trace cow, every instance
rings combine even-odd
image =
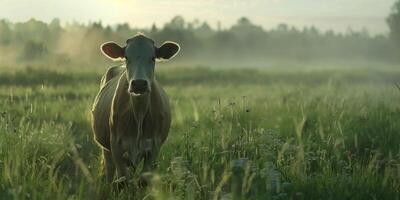
[[[120,60],[125,61],[122,65],[110,67],[101,79],[100,88],[92,107],[92,127],[95,140],[101,148],[102,152],[102,161],[103,169],[102,173],[110,183],[116,180],[129,180],[132,176],[139,163],[143,160],[143,167],[142,172],[149,172],[155,169],[156,165],[156,161],[161,147],[168,135],[171,123],[171,111],[169,101],[165,92],[155,78],[155,65],[157,60],[167,60],[175,56],[179,52],[180,47],[177,43],[168,41],[163,44],[159,47],[156,47],[154,41],[142,34],[138,34],[126,41],[126,45],[122,47],[113,42],[107,42],[101,45],[101,50],[103,54],[113,60]],[[115,178],[115,170],[118,174]]]

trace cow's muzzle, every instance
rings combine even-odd
[[[130,81],[129,86],[128,92],[133,95],[140,95],[146,93],[150,91],[150,86],[148,81],[143,79],[138,79]]]

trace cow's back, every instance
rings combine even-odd
[[[118,66],[114,67],[111,67],[102,78],[99,92],[95,99],[92,109],[92,128],[94,133],[94,137],[96,141],[104,148],[110,150],[110,133],[109,120],[112,102],[115,91],[118,84],[118,80],[125,70],[125,68]]]

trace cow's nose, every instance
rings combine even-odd
[[[148,91],[149,91],[148,85],[148,81],[143,79],[135,79],[137,80],[133,80],[130,82],[129,91],[131,93],[138,94],[142,94]]]

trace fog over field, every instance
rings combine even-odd
[[[99,49],[100,44],[113,40],[123,46],[125,41],[138,33],[142,33],[155,40],[157,45],[161,45],[165,41],[170,40],[178,42],[181,46],[181,52],[175,59],[174,65],[183,66],[210,66],[219,68],[242,67],[247,68],[251,67],[298,66],[312,65],[338,67],[360,65],[383,64],[392,65],[397,59],[395,51],[396,46],[386,34],[371,35],[366,29],[359,31],[349,29],[344,33],[332,31],[322,31],[313,26],[298,28],[282,23],[271,29],[266,30],[246,17],[240,17],[232,26],[224,28],[220,27],[212,28],[208,22],[199,20],[188,21],[181,16],[176,16],[161,26],[154,24],[147,28],[135,28],[125,23],[104,26],[101,21],[83,24],[74,22],[63,25],[59,19],[53,19],[49,24],[33,19],[24,22],[14,22],[4,19],[0,21],[0,48],[3,55],[0,59],[3,65],[48,65],[70,67],[84,65],[92,67],[101,67],[106,63],[111,64],[107,58],[102,55]]]
[[[340,0],[319,2],[304,0],[293,2],[285,0],[275,0],[227,1],[223,0],[193,1],[170,0],[146,2],[139,0],[59,1],[40,0],[34,3],[26,0],[9,1],[3,0],[0,4],[0,49],[3,55],[0,59],[1,63],[14,63],[34,65],[41,62],[50,62],[54,65],[75,66],[81,64],[96,65],[109,61],[98,51],[100,43],[113,40],[124,46],[125,41],[139,32],[145,33],[159,44],[166,40],[173,40],[181,44],[182,52],[176,59],[176,65],[203,66],[260,67],[286,65],[299,65],[311,63],[342,66],[347,63],[361,65],[372,62],[391,64],[398,54],[394,53],[395,44],[389,39],[390,33],[386,18],[393,9],[394,0],[362,0],[348,1]]]

